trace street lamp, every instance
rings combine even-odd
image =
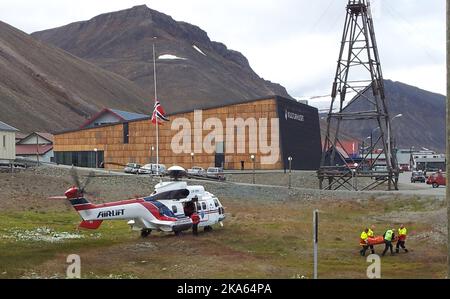
[[[151,146],[151,150],[150,163],[153,163],[153,152],[155,149],[155,147],[153,146]]]
[[[95,168],[98,168],[98,149],[96,148],[94,148],[95,156]]]
[[[354,190],[357,190],[357,180],[356,175],[357,177],[356,169],[358,168],[359,164],[357,163],[354,164],[354,169],[351,169],[353,181],[353,184]]]
[[[192,151],[191,154],[191,168],[193,168],[194,164],[193,166],[194,162],[194,155],[195,155]]]
[[[403,114],[398,114],[392,118],[390,119],[392,120],[388,121],[388,147],[389,163],[392,164],[391,149],[392,144],[391,143],[391,137],[390,133],[391,129],[390,127],[390,123],[397,118],[399,118],[403,116]],[[391,165],[391,167],[394,167],[394,165]]]
[[[253,163],[253,184],[255,184],[255,157],[256,159],[255,155],[252,154],[250,157]]]
[[[413,146],[411,146],[410,149],[410,169],[408,170],[412,171],[413,169],[413,160],[414,162],[413,157],[413,151],[415,147]]]
[[[288,157],[289,165],[289,189],[291,189],[291,182],[292,166],[292,162],[293,158],[290,156]]]
[[[362,158],[366,157],[365,156],[365,140],[370,139],[371,139],[371,136],[367,136],[369,137],[364,138],[362,142]]]

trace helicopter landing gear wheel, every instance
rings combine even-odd
[[[141,232],[141,236],[142,238],[146,238],[150,235],[152,230],[150,229],[142,229]]]
[[[214,229],[210,226],[206,226],[205,228],[204,226],[204,232],[210,232]]]

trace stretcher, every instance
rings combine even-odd
[[[367,244],[370,245],[376,245],[385,244],[384,241],[384,237],[382,236],[377,236],[373,238],[368,238],[367,240]],[[392,243],[394,243],[398,241],[398,237],[396,235],[392,241]]]

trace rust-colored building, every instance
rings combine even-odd
[[[198,166],[205,168],[213,166],[231,170],[253,169],[251,154],[255,156],[255,169],[279,169],[288,168],[288,157],[293,157],[292,169],[316,170],[319,166],[321,155],[321,145],[318,109],[294,101],[275,96],[242,103],[169,115],[170,122],[159,126],[159,151],[160,163],[167,166],[178,165],[187,168]],[[54,145],[56,163],[86,167],[93,167],[102,165],[106,168],[122,168],[122,165],[133,162],[143,165],[156,162],[156,128],[149,117],[131,121],[56,133]]]

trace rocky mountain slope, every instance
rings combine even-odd
[[[156,45],[158,88],[159,97],[168,112],[176,112],[239,102],[248,99],[254,99],[275,94],[290,98],[284,87],[262,79],[252,70],[247,59],[240,53],[229,49],[223,44],[211,41],[205,31],[188,23],[175,21],[169,16],[151,9],[144,5],[121,11],[100,15],[88,21],[78,22],[61,27],[31,34],[36,38],[61,48],[96,65],[125,77],[141,86],[150,96],[154,93],[153,72],[153,58],[152,45]]]
[[[80,126],[85,119],[103,107],[108,107],[149,113],[152,109],[152,104],[146,101],[146,93],[139,87],[130,81],[113,73],[109,72],[55,47],[47,45],[12,27],[0,21],[0,120],[9,124],[25,132],[38,131],[46,131],[51,132]]]
[[[439,94],[433,93],[399,82],[394,82],[389,80],[385,80],[385,90],[388,107],[391,118],[401,113],[404,116],[395,118],[392,123],[393,136],[398,148],[409,148],[413,146],[417,149],[424,147],[445,153],[446,145],[445,133],[446,127],[446,100],[445,96]],[[344,122],[342,127],[345,132],[362,140],[370,135],[371,131],[379,125],[366,122],[356,126],[354,122]],[[361,111],[361,109],[367,109],[367,101],[357,101],[348,107],[348,111]]]

